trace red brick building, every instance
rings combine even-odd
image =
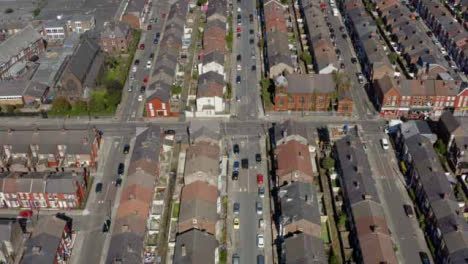
[[[326,111],[335,110],[340,114],[351,114],[353,110],[353,103],[349,91],[338,91],[333,80],[332,74],[289,74],[286,78],[285,82],[278,83],[275,94],[273,111]]]
[[[102,50],[106,52],[111,54],[126,53],[128,52],[128,48],[133,37],[133,33],[128,24],[120,23],[114,24],[116,23],[110,23],[105,26],[103,31],[101,32],[100,37],[99,43]]]

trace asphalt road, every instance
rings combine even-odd
[[[344,63],[345,68],[341,70],[347,73],[352,83],[351,93],[354,103],[355,112],[357,113],[359,117],[365,119],[373,117],[376,112],[368,98],[367,94],[364,87],[365,81],[363,84],[359,84],[356,73],[361,72],[361,67],[359,63],[353,64],[350,59],[354,57],[357,58],[356,54],[354,53],[354,49],[349,36],[346,31],[346,27],[343,23],[341,16],[333,16],[332,9],[328,0],[324,2],[327,4],[326,9],[328,17],[328,21],[330,24],[330,28],[334,29],[335,41],[336,45],[335,49],[339,49],[341,54],[340,57],[339,64]],[[340,27],[344,28],[343,32],[340,31]],[[342,38],[345,33],[346,38]]]
[[[258,194],[257,174],[264,174],[264,185],[266,193],[268,188],[265,181],[267,181],[265,150],[261,151],[261,148],[258,136],[249,136],[247,137],[235,137],[231,139],[231,144],[227,146],[230,151],[230,168],[228,171],[228,182],[229,212],[227,221],[228,225],[229,245],[232,247],[228,251],[230,255],[236,253],[239,255],[241,263],[256,263],[256,259],[257,255],[264,255],[266,259],[266,263],[272,263],[272,246],[271,233],[269,228],[270,224],[269,196],[267,192],[262,199]],[[233,161],[240,161],[247,157],[249,161],[249,169],[239,169],[239,177],[237,181],[232,180],[232,171]],[[264,234],[264,248],[257,247],[257,234]],[[239,217],[240,225],[240,229],[235,231],[232,227],[235,216]],[[240,204],[240,211],[238,216],[233,214],[233,204],[236,202]],[[239,154],[232,154],[233,145],[238,143],[240,150]],[[262,153],[262,162],[258,164],[255,160],[256,153]],[[257,213],[256,202],[261,202],[263,209],[261,213]],[[259,227],[259,219],[263,219],[265,224],[263,228]]]
[[[154,39],[158,31],[161,35],[159,39],[161,40],[162,38],[164,22],[166,20],[162,19],[162,13],[167,13],[170,5],[166,0],[160,1],[153,1],[153,5],[150,19],[146,19],[145,29],[143,30],[134,59],[137,59],[141,62],[137,66],[137,71],[134,73],[130,70],[127,83],[126,84],[123,91],[124,95],[122,98],[121,107],[118,112],[121,120],[126,121],[130,121],[135,120],[141,116],[143,112],[145,99],[145,93],[140,93],[140,88],[143,84],[143,80],[146,76],[149,81],[150,71],[154,66],[157,55],[159,44],[154,44]],[[145,50],[138,49],[141,43],[145,43]],[[147,62],[151,60],[151,67],[147,69]],[[148,24],[151,24],[152,28],[151,30],[146,30]],[[151,22],[154,18],[158,19],[157,23]],[[153,53],[154,55],[153,59],[150,59],[150,54]],[[127,90],[132,86],[132,91]],[[139,101],[139,97],[141,94],[141,101]],[[134,75],[134,79],[130,78]]]
[[[250,120],[259,118],[260,107],[259,86],[260,76],[258,40],[258,19],[255,15],[256,5],[256,1],[243,1],[234,3],[233,27],[234,36],[232,58],[232,84],[235,89],[235,97],[233,100],[233,105],[236,110],[237,117],[242,120]],[[241,26],[241,37],[237,39],[237,27]],[[237,14],[240,14],[242,23],[239,26],[237,19]],[[250,13],[254,15],[254,21],[250,23],[249,18]],[[236,83],[236,76],[241,76],[241,83]],[[241,56],[241,61],[236,60],[239,53]],[[252,28],[254,30],[253,35],[249,32]],[[252,69],[253,65],[257,68],[254,72]],[[250,39],[255,39],[252,45]],[[238,71],[238,65],[241,65],[241,69]],[[241,12],[237,12],[239,7]]]
[[[403,206],[404,204],[413,205],[404,186],[404,182],[403,177],[398,169],[397,160],[392,149],[384,151],[381,146],[380,140],[387,136],[382,132],[377,133],[367,133],[365,137],[367,142],[367,152],[371,167],[375,177],[377,190],[386,215],[386,219],[394,242],[399,249],[395,252],[400,263],[405,263],[409,264],[416,263],[420,263],[419,251],[424,251],[430,256],[432,255],[427,247],[423,233],[419,226],[416,216],[411,218],[406,215]]]

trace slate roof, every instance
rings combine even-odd
[[[11,36],[1,43],[0,44],[0,65],[1,65],[9,61],[13,57],[23,50],[29,47],[30,44],[34,43],[43,37],[31,26],[29,25],[17,33]]]
[[[201,61],[203,65],[205,65],[212,62],[215,62],[221,65],[222,66],[224,66],[225,58],[225,54],[220,52],[214,51],[204,55]]]
[[[208,9],[206,12],[206,17],[209,18],[213,15],[218,14],[222,16],[226,17],[227,8],[227,4],[225,0],[219,0],[215,1],[210,1],[208,4]]]
[[[439,124],[441,125],[443,130],[447,132],[449,134],[451,134],[460,127],[460,123],[459,122],[453,115],[450,111],[445,111],[441,116],[439,120]]]
[[[276,123],[275,128],[274,126],[275,143],[288,136],[293,135],[297,135],[302,137],[307,140],[311,139],[312,137],[306,124],[296,121],[289,119],[281,123]]]
[[[287,85],[286,92],[292,94],[311,94],[315,93],[320,94],[329,94],[335,92],[335,84],[333,78],[331,74],[297,74],[293,73],[286,76],[287,81]]]
[[[277,157],[278,168],[277,169],[277,176],[280,177],[295,171],[299,171],[311,177],[313,176],[312,166],[308,146],[302,144],[295,140],[291,140],[279,146],[275,149],[275,153]]]
[[[15,80],[6,80],[0,81],[0,96],[30,96],[40,98],[44,95],[48,86],[44,84],[34,81],[19,79]]]
[[[429,126],[426,121],[420,120],[410,120],[412,121],[405,122],[401,124],[400,125],[400,129],[402,134],[404,138],[408,138],[414,135],[418,134],[422,135],[426,137],[433,143],[435,143],[437,139],[437,135],[433,134]]]
[[[196,181],[183,187],[181,193],[181,201],[197,200],[204,201],[212,203],[216,203],[217,201],[218,195],[218,191],[216,186],[213,186],[201,181]]]
[[[217,246],[218,248],[218,243],[215,237],[205,232],[200,231],[196,229],[191,230],[178,235],[176,239],[176,243],[174,251],[173,264],[196,264],[200,263],[207,264],[215,264],[215,255],[214,253]],[[186,248],[185,249],[185,255],[181,254],[183,253],[182,247]]]
[[[201,139],[208,138],[216,141],[220,140],[220,135],[214,131],[205,126],[202,126],[201,128],[195,131],[191,132],[191,138],[195,141],[197,141],[197,139]]]
[[[72,56],[68,66],[68,70],[72,73],[82,82],[84,82],[86,76],[96,56],[100,49],[99,45],[95,43],[88,38],[84,37],[80,42],[78,46]]]
[[[284,252],[284,258],[287,264],[323,264],[328,263],[328,259],[326,254],[324,245],[323,241],[319,238],[302,233],[300,233],[288,238],[283,242]]]
[[[119,38],[126,38],[129,32],[130,28],[129,24],[123,23],[108,23],[104,28],[100,34],[101,38],[112,38],[110,37]]]
[[[138,234],[130,232],[121,232],[123,233],[114,234],[112,236],[106,261],[107,264],[113,264],[117,261],[121,261],[121,263],[142,263],[143,259],[143,245],[144,237]]]
[[[26,241],[25,246],[26,246],[25,253],[22,259],[22,263],[28,264],[39,263],[54,263],[59,245],[61,240],[62,234],[67,223],[65,221],[54,216],[43,216],[39,220],[35,227],[30,239]],[[39,251],[38,253],[34,252],[34,247],[38,247]]]
[[[266,33],[267,45],[267,53],[269,65],[270,68],[278,64],[283,63],[287,65],[292,67],[292,62],[291,55],[289,49],[288,38],[286,34],[278,31],[275,31]]]
[[[187,200],[181,202],[180,206],[179,223],[195,218],[201,220],[212,222],[213,224],[216,223],[217,219],[216,203],[209,202],[202,200]]]
[[[319,225],[321,224],[320,219],[319,205],[317,195],[315,189],[312,185],[304,183],[299,182],[295,182],[280,188],[280,193],[281,213],[281,217],[283,225],[287,225],[293,222],[301,220],[305,220],[314,224]]]

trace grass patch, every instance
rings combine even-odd
[[[265,78],[261,80],[261,92],[264,106],[265,110],[269,110],[273,109],[272,96],[272,95],[274,92],[274,85],[273,80]]]
[[[330,240],[328,228],[328,224],[327,223],[329,222],[324,222],[320,225],[322,226],[321,235],[322,240],[327,244],[330,243]]]
[[[172,212],[172,218],[178,218],[180,209],[180,203],[176,202],[178,203],[173,203]]]

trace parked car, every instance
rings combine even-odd
[[[357,74],[358,81],[361,85],[364,81],[364,79],[362,73],[357,73],[356,76]]]
[[[256,71],[256,65],[252,65],[251,69],[252,71]]]
[[[239,145],[237,144],[235,144],[233,148],[233,152],[236,154],[240,153],[239,152]]]
[[[137,66],[133,66],[132,68],[132,72],[135,73],[137,70]]]
[[[237,67],[237,71],[241,71],[242,69],[241,64],[238,64]]]
[[[265,190],[266,189],[262,186],[263,187],[259,187],[258,190],[258,194],[260,198],[264,198]]]
[[[98,193],[102,192],[102,189],[103,185],[100,181],[99,183],[97,183],[95,188],[95,192]]]
[[[257,244],[258,248],[264,248],[264,235],[262,234],[258,234],[257,237]]]
[[[258,224],[258,228],[260,229],[264,228],[264,222],[263,218],[260,218]]]
[[[240,164],[239,161],[234,161],[233,165],[233,169],[234,171],[238,171],[239,169]]]
[[[126,144],[123,149],[123,153],[126,154],[128,154],[130,149],[130,145]]]
[[[424,252],[419,252],[419,255],[423,264],[430,264],[430,260],[428,254]]]
[[[236,78],[236,83],[239,84],[241,83],[241,76],[238,75]]]
[[[255,156],[256,162],[260,163],[262,160],[260,152],[259,154],[258,152]]]
[[[264,256],[262,255],[257,255],[257,264],[264,264],[265,263],[264,260]]]
[[[240,258],[238,254],[236,252],[234,255],[233,253],[232,259],[232,263],[235,264],[239,264],[240,262]],[[237,1],[240,2],[240,0]]]
[[[389,148],[389,143],[387,139],[386,138],[382,138],[381,141],[382,147],[384,150],[388,150]]]
[[[119,163],[118,168],[118,175],[122,175],[124,173],[124,169],[125,167],[123,163]]]
[[[134,61],[134,65],[139,65],[140,61],[141,60],[137,59]]]
[[[137,100],[139,101],[137,102],[142,102],[143,100],[143,96],[141,94],[139,95]]]
[[[143,43],[141,43],[139,47],[142,51],[143,50],[145,49],[145,44]]]
[[[232,176],[232,180],[238,180],[239,172],[240,171],[235,170],[237,171],[233,171]]]
[[[264,178],[262,174],[257,174],[257,184],[259,185],[263,185],[263,180]]]
[[[150,23],[147,27],[147,30],[152,30],[152,25]]]
[[[144,77],[143,81],[143,85],[146,85],[148,81],[148,77]]]
[[[102,229],[102,232],[105,233],[109,231],[110,229],[111,221],[112,220],[108,219],[104,222]]]
[[[237,38],[240,38],[241,37],[241,33],[237,33]]]
[[[234,214],[239,214],[240,208],[240,204],[236,202],[235,204],[234,202],[233,209]]]
[[[262,203],[259,201],[257,201],[256,204],[256,210],[258,215],[261,215],[263,212]]]
[[[342,34],[342,38],[345,39],[347,39],[348,35],[347,37],[347,34]]]
[[[244,169],[248,169],[249,167],[249,163],[247,158],[245,158],[241,160],[242,168]]]
[[[351,60],[352,63],[355,64],[357,63],[357,59],[354,57],[352,57]]]
[[[240,222],[238,217],[235,217],[233,223],[233,228],[235,229],[239,229],[240,227]]]
[[[237,57],[237,61],[241,61],[242,58],[240,53],[239,55],[238,53]]]
[[[149,57],[151,59],[155,58],[154,57],[154,53],[151,53]]]
[[[134,86],[130,85],[127,90],[129,93],[133,91],[133,87]]]
[[[149,61],[148,59],[146,66],[147,69],[150,69],[152,64],[150,59]]]
[[[250,38],[249,41],[250,44],[254,44],[254,39],[252,38]]]
[[[119,179],[118,177],[115,183],[115,186],[118,186],[116,187],[121,186],[122,182],[122,178],[119,177]]]
[[[253,35],[254,34],[254,30],[252,29],[250,29],[249,32],[250,35]]]
[[[146,89],[146,86],[142,85],[140,88],[140,93],[144,93]]]
[[[403,205],[406,215],[409,217],[414,217],[414,212],[411,206],[407,204],[405,204]]]
[[[252,23],[254,19],[254,18],[253,14],[250,14],[249,17],[249,21]]]

